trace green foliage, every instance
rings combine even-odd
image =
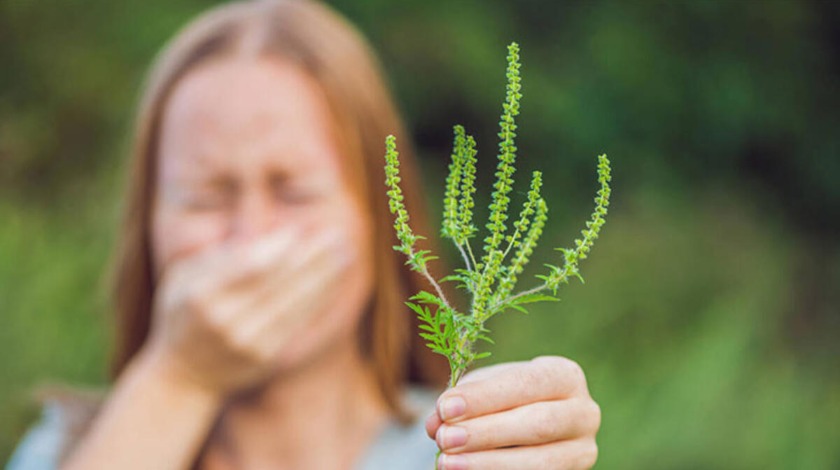
[[[473,196],[475,192],[475,141],[460,124],[455,126],[452,159],[446,180],[441,235],[453,242],[462,256],[466,268],[456,270],[456,274],[444,277],[441,281],[455,281],[472,295],[468,314],[459,312],[448,303],[438,283],[428,272],[427,262],[435,258],[426,251],[418,251],[413,247],[418,237],[411,229],[400,186],[398,153],[394,136],[386,137],[386,181],[390,212],[396,216],[394,226],[400,245],[393,247],[407,256],[407,265],[424,275],[436,291],[437,295],[424,291],[413,296],[407,304],[422,322],[420,335],[432,351],[448,358],[451,372],[450,386],[454,386],[474,361],[489,356],[489,352],[477,352],[473,346],[479,341],[493,343],[484,324],[493,316],[510,308],[527,313],[523,305],[543,301],[554,301],[559,285],[568,283],[570,276],[582,280],[578,265],[588,255],[605,221],[610,194],[610,165],[606,155],[599,156],[598,171],[599,190],[595,199],[596,207],[574,247],[570,249],[559,248],[564,255],[563,268],[548,264],[549,274],[537,276],[543,283],[530,289],[513,294],[518,278],[530,260],[547,220],[547,203],[540,193],[542,186],[542,173],[536,170],[532,176],[530,191],[510,234],[506,224],[514,181],[516,153],[516,117],[519,113],[521,96],[519,46],[514,42],[508,47],[507,91],[500,123],[498,163],[481,263],[476,261],[470,242],[477,230],[472,220]],[[513,250],[513,256],[508,265],[503,264]]]

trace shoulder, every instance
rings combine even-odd
[[[49,391],[43,399],[43,405],[40,419],[22,438],[7,464],[6,470],[43,470],[56,469],[69,451],[86,431],[100,405],[102,396],[99,392],[81,391],[63,391],[55,393]]]
[[[66,421],[62,415],[61,406],[54,402],[45,405],[39,422],[27,432],[16,449],[7,465],[6,470],[44,470],[57,468],[65,438]]]
[[[425,426],[425,418],[433,412],[439,392],[427,388],[411,387],[404,394],[404,399],[407,406],[416,417],[412,422],[404,425],[395,420],[391,420],[383,429],[376,440],[372,445],[357,470],[378,470],[392,468],[397,468],[405,470],[429,470],[434,468],[435,457],[438,449],[434,441],[426,435]]]

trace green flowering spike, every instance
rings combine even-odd
[[[388,188],[389,206],[390,212],[395,215],[394,229],[401,244],[393,247],[397,251],[401,252],[407,256],[406,264],[413,270],[421,273],[435,289],[441,302],[446,308],[450,308],[445,296],[437,281],[430,274],[427,267],[427,262],[437,259],[427,250],[415,251],[414,244],[423,237],[414,234],[409,225],[409,216],[403,202],[404,198],[399,184],[401,180],[399,176],[399,154],[396,148],[396,138],[390,134],[386,139],[385,170],[386,178],[385,183]]]
[[[474,138],[469,135],[465,135],[465,147],[462,161],[460,198],[458,206],[460,234],[456,243],[460,244],[464,244],[475,235],[477,229],[473,223],[473,215],[474,201],[473,196],[476,190],[475,186],[476,172],[476,144]]]
[[[527,199],[520,214],[519,220],[514,223],[514,234],[508,237],[509,246],[508,251],[512,248],[517,248],[520,244],[520,240],[530,223],[531,217],[536,211],[541,199],[540,192],[542,185],[542,173],[538,171],[534,171],[532,175],[531,187],[528,194]]]
[[[582,260],[586,259],[605,222],[604,217],[607,213],[611,191],[609,184],[611,180],[611,169],[609,160],[606,155],[599,155],[598,160],[598,180],[600,188],[595,199],[596,206],[585,229],[581,231],[582,238],[574,240],[575,248],[571,249],[557,249],[564,254],[564,265],[562,269],[555,266],[544,279],[548,288],[555,292],[561,283],[568,283],[569,278],[576,277],[583,283],[583,279],[579,272],[578,263]]]
[[[480,299],[488,296],[501,270],[504,254],[500,249],[500,244],[505,238],[507,214],[510,201],[509,194],[513,186],[514,165],[517,149],[515,145],[516,129],[515,117],[519,114],[521,94],[519,52],[519,45],[513,42],[508,48],[507,84],[506,97],[500,122],[498,162],[490,212],[489,220],[486,226],[489,232],[485,240],[483,261],[484,267],[483,278],[478,286]],[[479,318],[484,316],[485,304],[479,303],[477,307]]]
[[[494,296],[495,304],[500,300],[506,298],[514,288],[518,277],[527,265],[541,235],[547,219],[547,205],[545,201],[540,195],[540,191],[542,184],[541,172],[535,171],[532,180],[531,189],[528,194],[528,199],[523,207],[519,221],[515,222],[514,226],[516,230],[510,240],[509,249],[515,247],[517,249],[506,272],[506,276],[500,281]],[[533,216],[533,222],[529,219]],[[527,230],[527,234],[522,234]]]
[[[498,269],[490,263],[491,259],[495,261],[494,251],[498,250],[506,229],[505,223],[508,217],[507,211],[510,200],[509,195],[513,185],[514,164],[516,157],[516,149],[514,141],[516,136],[516,129],[515,118],[519,113],[519,102],[521,98],[519,68],[519,46],[513,42],[509,47],[507,75],[507,92],[500,123],[498,164],[490,209],[490,216],[487,227],[490,232],[485,240],[485,255],[484,259],[489,269]]]
[[[413,256],[413,247],[417,239],[413,233],[408,223],[409,216],[403,202],[404,198],[399,184],[401,180],[399,176],[399,154],[396,148],[396,139],[393,135],[389,135],[386,139],[386,185],[390,188],[388,192],[390,212],[396,216],[394,226],[398,238],[401,244],[393,248],[409,256]]]
[[[466,140],[464,128],[457,124],[454,128],[455,139],[454,139],[453,150],[449,167],[449,174],[446,180],[446,189],[444,201],[444,214],[441,234],[443,237],[453,239],[458,245],[461,235],[461,231],[459,225],[460,220],[458,211],[459,207],[461,186],[460,186],[463,170],[466,151]]]

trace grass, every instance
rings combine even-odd
[[[804,358],[785,334],[787,317],[794,310],[792,267],[799,239],[778,223],[743,204],[737,194],[713,192],[691,196],[626,190],[617,197],[609,225],[583,269],[587,286],[573,284],[561,292],[562,302],[535,306],[526,322],[515,313],[495,317],[489,325],[496,335],[493,361],[521,360],[540,354],[563,354],[579,361],[587,372],[593,397],[603,406],[604,418],[599,440],[601,454],[598,469],[819,469],[840,467],[840,378],[831,365]],[[4,461],[38,412],[29,397],[34,387],[46,381],[102,384],[107,345],[100,275],[109,253],[112,206],[107,190],[94,189],[71,206],[50,208],[0,199],[0,385],[0,461]],[[581,214],[555,214],[541,243],[545,250],[574,235]],[[536,252],[537,260],[551,254]]]
[[[64,213],[44,212],[37,208],[16,205],[0,200],[0,294],[0,313],[3,325],[0,329],[0,462],[8,455],[23,431],[38,414],[32,398],[35,387],[55,381],[77,383],[103,382],[106,351],[105,330],[100,274],[108,254],[107,223],[90,207]]]

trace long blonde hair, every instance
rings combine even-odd
[[[246,39],[252,54],[255,40],[258,53],[293,61],[314,78],[324,90],[337,123],[342,144],[346,147],[346,166],[356,192],[371,213],[374,226],[375,288],[370,309],[362,322],[362,340],[365,353],[375,368],[377,384],[386,403],[397,416],[404,416],[399,397],[407,382],[418,382],[437,386],[443,384],[447,373],[444,363],[432,358],[412,331],[412,321],[403,304],[405,297],[424,287],[423,281],[405,268],[403,259],[390,247],[396,243],[384,191],[374,189],[384,184],[384,139],[387,134],[396,134],[401,142],[401,172],[403,188],[414,226],[419,233],[432,235],[425,222],[417,168],[403,125],[382,77],[378,63],[366,41],[347,21],[321,3],[305,0],[274,0],[229,3],[204,13],[179,32],[157,57],[144,90],[134,132],[133,152],[130,159],[124,217],[114,259],[113,286],[116,338],[112,361],[112,375],[116,377],[142,347],[149,335],[153,300],[156,288],[151,259],[150,224],[161,120],[168,98],[181,78],[196,66],[209,60],[239,54]]]

